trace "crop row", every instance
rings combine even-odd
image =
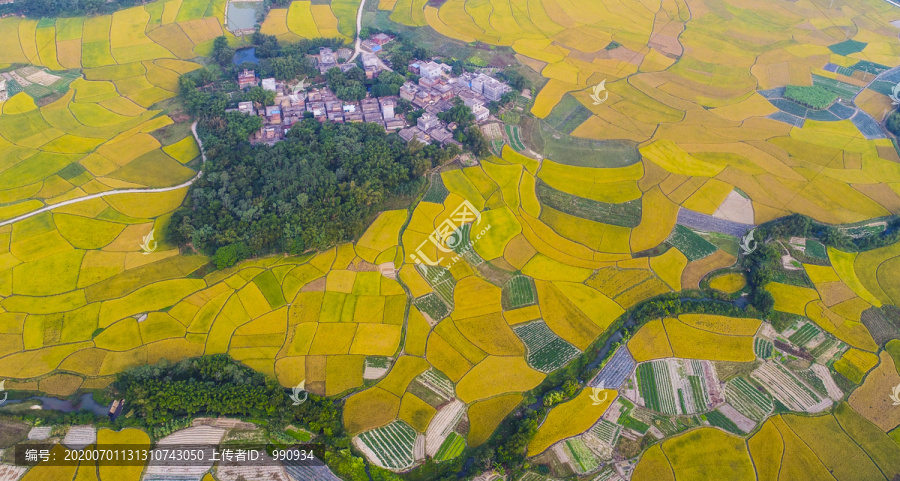
[[[451,432],[449,436],[445,440],[434,457],[435,461],[442,461],[455,458],[461,454],[465,447],[465,441],[463,437],[455,432]]]
[[[525,147],[519,136],[519,128],[516,126],[505,125],[505,130],[510,142],[511,147],[517,151],[524,151]]]
[[[528,363],[537,370],[544,372],[551,372],[563,366],[580,354],[579,350],[561,338],[556,338],[537,351],[533,352],[529,351],[528,358]]]
[[[589,431],[596,436],[596,437],[610,446],[614,446],[616,443],[621,430],[620,426],[601,418]]]
[[[378,458],[382,466],[392,469],[402,469],[411,466],[414,462],[413,453],[417,436],[413,429],[401,421],[396,421],[386,426],[369,431],[360,435],[360,439]]]
[[[511,308],[516,308],[535,303],[535,289],[533,281],[529,278],[525,276],[516,276],[509,280],[505,287]]]
[[[579,470],[583,473],[592,471],[598,467],[599,467],[599,460],[593,452],[591,451],[580,437],[576,437],[566,441],[566,447],[571,454]]]
[[[754,352],[759,358],[764,359],[771,357],[773,348],[773,344],[769,341],[765,339],[757,338],[754,341]]]
[[[795,345],[802,347],[812,339],[820,332],[811,323],[805,323],[802,327],[792,334],[787,338]]]
[[[819,397],[789,371],[778,363],[769,361],[765,363],[750,374],[760,382],[780,401],[793,410],[803,411],[816,404],[820,401]]]
[[[757,421],[764,419],[773,410],[773,404],[770,396],[760,391],[748,381],[741,377],[737,377],[728,382],[725,389],[726,400],[742,414]]]
[[[594,387],[599,386],[602,382],[604,387],[611,389],[618,389],[621,385],[631,374],[635,367],[635,361],[626,346],[621,346],[613,355],[593,380],[589,384]]]
[[[443,397],[448,398],[452,397],[454,392],[454,387],[452,381],[438,371],[430,369],[422,373],[420,377],[423,382],[434,390]]]
[[[433,319],[436,321],[443,319],[451,311],[440,297],[434,293],[430,293],[416,299],[415,304],[418,309],[428,314]]]

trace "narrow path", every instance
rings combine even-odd
[[[191,179],[183,183],[169,187],[157,188],[125,189],[108,191],[77,198],[50,205],[20,216],[0,222],[0,227],[24,220],[33,216],[61,207],[108,196],[133,193],[161,193],[180,189],[191,185],[202,176],[202,164],[201,170]],[[206,157],[196,130],[197,122],[195,121],[191,127],[192,134],[197,142],[201,153],[202,162],[205,163]]]
[[[351,62],[362,52],[361,47],[361,24],[363,12],[366,0],[360,0],[360,5],[358,9],[357,17],[356,22],[356,36],[354,54],[347,62]]]

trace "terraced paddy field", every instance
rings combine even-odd
[[[704,279],[724,294],[742,291],[748,277],[717,272],[738,262],[737,238],[718,243],[712,235],[725,226],[743,229],[796,212],[828,224],[858,224],[900,211],[898,156],[889,140],[876,138],[852,121],[807,120],[797,127],[772,118],[775,107],[756,91],[794,84],[860,90],[859,109],[877,113],[891,105],[882,84],[867,85],[875,75],[897,65],[900,48],[891,5],[871,0],[829,3],[665,2],[658,5],[602,2],[449,0],[378,2],[397,24],[431,28],[453,40],[510,48],[547,79],[530,113],[583,140],[620,142],[610,162],[526,158],[524,127],[505,127],[512,144],[475,165],[439,171],[421,202],[380,216],[359,240],[297,257],[271,256],[212,271],[207,258],[165,243],[170,214],[186,199],[187,187],[153,194],[122,194],[76,203],[0,226],[0,377],[9,389],[67,396],[79,389],[100,389],[127,367],[223,352],[291,387],[304,380],[310,393],[344,399],[343,427],[363,445],[370,460],[391,469],[404,470],[425,459],[427,432],[453,425],[432,456],[443,461],[488,442],[502,420],[522,407],[526,394],[588,349],[627,310],[655,296],[699,287]],[[174,187],[194,177],[200,168],[199,149],[184,123],[169,115],[179,75],[200,68],[219,34],[241,43],[222,29],[224,1],[169,0],[123,10],[111,15],[40,21],[15,17],[0,19],[0,64],[40,66],[48,74],[72,79],[53,97],[15,91],[0,111],[0,223],[64,201],[119,189]],[[897,475],[898,447],[886,435],[900,424],[884,395],[900,380],[881,347],[890,337],[891,313],[870,314],[899,302],[897,244],[856,254],[807,240],[806,249],[817,261],[800,267],[811,284],[769,283],[777,311],[810,319],[791,342],[808,342],[819,328],[853,348],[842,353],[834,369],[861,386],[837,407],[804,377],[770,359],[727,381],[723,396],[737,412],[763,425],[746,440],[709,426],[673,435],[641,454],[635,479],[699,478],[725,464],[735,479],[754,478],[754,468],[795,480],[800,475],[879,479]],[[673,357],[699,362],[753,363],[772,354],[772,346],[759,342],[760,320],[699,314],[662,317],[643,324],[598,379],[617,389],[639,362],[644,391],[659,412],[694,412],[675,395],[660,397],[656,367]],[[535,456],[563,443],[583,473],[597,468],[589,446],[567,441],[594,428],[619,393],[608,390],[598,405],[587,388],[549,410],[527,448]],[[285,41],[323,36],[353,38],[356,1],[298,2],[270,12],[261,29]],[[491,227],[464,259],[421,270],[408,257],[465,199],[483,213],[466,235]],[[596,106],[590,98],[593,86],[605,80],[610,99]],[[465,430],[443,411],[449,402],[465,413]],[[710,387],[687,380],[692,400],[707,397]],[[814,418],[774,413],[777,406],[822,414]],[[153,231],[160,246],[148,255],[140,247]],[[632,431],[644,434],[651,425],[625,417]],[[364,378],[367,364],[387,371],[376,379]],[[732,427],[713,413],[714,426]],[[686,225],[689,215],[707,226]],[[575,107],[565,117],[557,105]]]

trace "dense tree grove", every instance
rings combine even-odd
[[[305,119],[291,128],[284,141],[271,146],[219,140],[235,131],[249,133],[244,129],[232,127],[232,118],[218,123],[218,118],[205,122],[204,144],[209,138],[208,160],[203,176],[193,185],[188,202],[173,215],[169,238],[179,243],[190,242],[197,248],[209,252],[234,243],[245,243],[255,255],[276,251],[299,253],[311,248],[322,248],[360,235],[378,206],[390,196],[410,191],[410,184],[436,163],[447,160],[449,152],[433,146],[412,150],[399,137],[387,135],[379,125],[366,123],[334,124]]]
[[[109,14],[118,10],[147,3],[141,0],[17,0],[13,3],[0,5],[0,15],[14,13],[36,18],[104,14]]]
[[[127,370],[118,376],[116,387],[123,396],[127,404],[147,425],[160,424],[171,420],[178,416],[203,414],[218,415],[243,415],[266,416],[272,415],[284,407],[286,398],[283,390],[276,382],[245,366],[235,363],[225,354],[185,360],[172,365],[164,361],[156,365],[138,367]]]

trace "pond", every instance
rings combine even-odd
[[[228,30],[233,32],[237,30],[252,29],[256,26],[258,15],[262,8],[263,2],[231,2],[227,4],[226,15],[227,22],[226,26]]]
[[[256,48],[254,47],[238,49],[234,54],[233,61],[235,65],[240,65],[244,62],[258,63],[258,59],[255,54]]]

